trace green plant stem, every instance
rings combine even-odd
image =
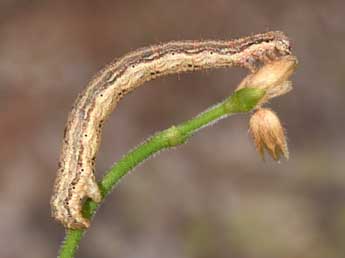
[[[239,90],[222,102],[212,107],[190,120],[157,133],[132,150],[114,165],[104,176],[99,185],[103,198],[102,202],[105,197],[109,194],[118,181],[131,170],[154,154],[162,150],[182,144],[198,130],[219,120],[231,114],[247,112],[253,109],[265,94],[265,91],[257,88],[244,88]],[[60,249],[60,258],[69,258],[73,257],[86,230],[80,229],[75,230],[67,230],[65,239]],[[98,204],[89,199],[85,203],[83,209],[83,213],[86,218],[90,218],[95,214]]]

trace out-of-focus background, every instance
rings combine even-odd
[[[0,0],[0,156],[1,161],[0,184],[0,258],[33,257],[55,257],[64,235],[64,228],[50,218],[49,200],[57,166],[64,126],[68,113],[77,95],[97,71],[115,58],[139,47],[170,40],[189,39],[230,39],[270,30],[282,30],[292,39],[294,52],[301,62],[293,78],[294,90],[287,95],[273,100],[269,106],[277,112],[287,129],[291,159],[277,164],[269,159],[262,163],[248,135],[248,115],[234,116],[200,132],[185,145],[175,150],[164,152],[142,165],[123,180],[100,209],[88,233],[81,243],[77,257],[204,258],[338,258],[345,257],[345,72],[345,1],[304,1],[300,0],[280,1],[216,0],[170,1],[147,0],[143,1],[48,1]],[[154,132],[187,119],[229,95],[247,71],[235,68],[169,76],[148,83],[124,99],[105,126],[102,145],[97,160],[97,178],[126,152]]]

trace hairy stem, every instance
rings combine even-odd
[[[162,150],[167,149],[182,144],[197,131],[215,122],[232,114],[251,111],[265,95],[265,91],[257,88],[244,88],[237,91],[231,96],[226,99],[222,102],[210,108],[192,119],[157,133],[129,152],[110,169],[99,183],[100,190],[104,199],[111,191],[121,178],[131,170],[154,154]],[[60,258],[69,258],[73,257],[86,230],[79,229],[75,230],[67,230],[64,242],[60,248]],[[86,218],[91,218],[95,213],[98,206],[100,205],[89,199],[85,202],[83,209],[83,213]]]

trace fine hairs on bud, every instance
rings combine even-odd
[[[254,113],[250,119],[249,124],[249,130],[251,135],[253,139],[257,150],[262,158],[264,159],[264,150],[266,149],[271,156],[274,160],[278,161],[282,155],[287,159],[289,158],[289,154],[285,136],[284,129],[277,115],[271,110],[267,108],[260,108]]]
[[[266,64],[263,66],[256,72],[247,76],[240,84],[237,88],[237,90],[244,88],[257,88],[262,89],[266,91],[265,95],[259,103],[258,106],[260,106],[267,102],[270,99],[278,96],[283,95],[292,90],[292,83],[288,80],[297,67],[298,61],[295,56],[284,56],[284,57]]]

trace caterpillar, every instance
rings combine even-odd
[[[261,63],[266,63],[273,59],[291,54],[291,44],[289,40],[282,32],[273,31],[228,41],[223,40],[174,41],[142,48],[132,52],[105,67],[90,81],[85,89],[78,96],[68,117],[64,132],[62,147],[57,174],[50,203],[53,217],[67,228],[78,229],[87,228],[90,224],[89,220],[83,217],[81,212],[83,201],[87,196],[96,202],[100,202],[102,198],[100,191],[96,182],[94,173],[96,156],[100,145],[102,128],[107,119],[122,98],[145,82],[165,75],[184,72],[188,72],[206,69],[237,66],[247,68],[253,73]]]

